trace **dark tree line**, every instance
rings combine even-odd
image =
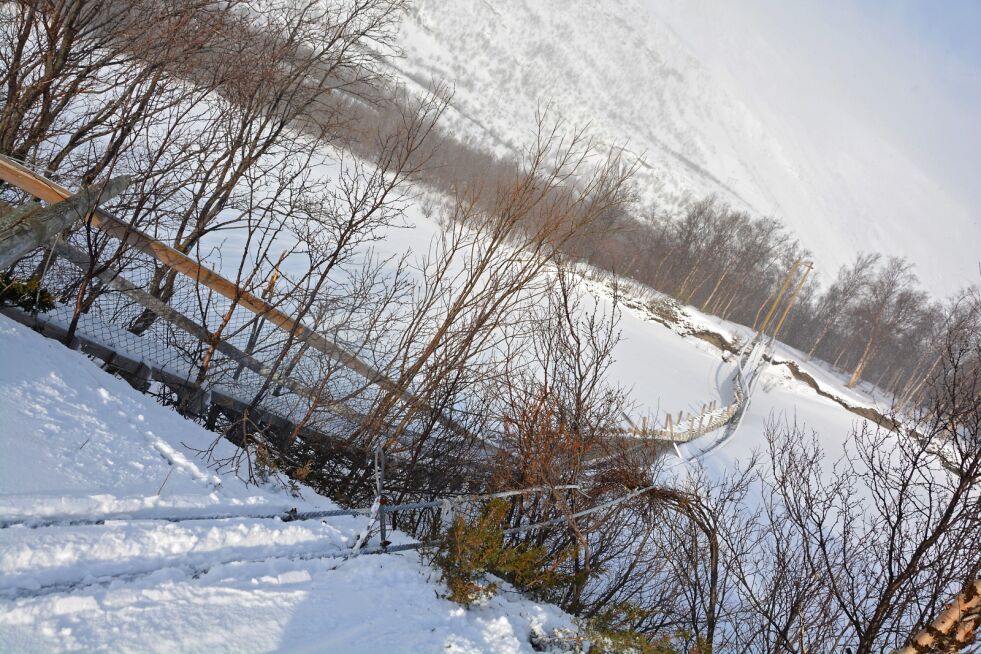
[[[944,328],[979,297],[978,286],[969,287],[940,302],[919,287],[912,263],[903,258],[861,252],[826,283],[816,274],[807,278],[779,336],[781,340],[848,373],[850,387],[862,381],[873,383],[903,404],[916,400],[925,380],[936,368],[944,338]],[[578,244],[579,255],[601,268],[633,278],[680,301],[720,317],[757,329],[767,306],[775,298],[794,262],[809,255],[779,221],[769,218],[755,218],[711,198],[694,203],[679,219],[655,214],[643,224],[624,214],[615,221],[609,234]],[[803,267],[796,268],[792,286],[801,278]]]

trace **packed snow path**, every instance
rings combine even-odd
[[[54,524],[39,529],[19,523],[0,530],[0,652],[104,651],[217,652],[305,651],[468,652],[531,652],[529,633],[570,625],[570,619],[552,606],[534,604],[507,590],[484,605],[466,610],[436,596],[445,591],[436,573],[411,552],[352,558],[345,556],[368,519],[348,516],[286,522],[265,516],[289,511],[329,511],[337,507],[305,488],[294,498],[274,479],[264,488],[247,487],[235,478],[215,476],[193,450],[210,445],[215,436],[102,371],[83,356],[0,316],[0,418],[0,521],[48,518],[107,521],[100,525]],[[177,514],[202,518],[181,523],[153,518]],[[408,540],[397,532],[390,536],[397,543]]]

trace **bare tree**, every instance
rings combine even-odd
[[[981,529],[981,498],[977,481],[981,472],[981,369],[981,340],[976,332],[951,333],[944,347],[943,364],[931,387],[930,400],[920,420],[893,433],[864,427],[854,434],[854,450],[835,471],[822,470],[819,450],[795,429],[785,438],[770,437],[775,489],[790,524],[797,530],[802,554],[833,605],[841,640],[863,654],[898,647],[912,634],[930,623],[952,597],[981,572],[981,553],[977,536]]]
[[[843,266],[839,269],[836,279],[823,295],[814,310],[817,316],[823,323],[808,353],[808,358],[813,357],[816,350],[828,334],[838,323],[856,300],[863,289],[869,282],[869,278],[880,257],[876,254],[859,253],[849,268]]]
[[[234,200],[240,184],[251,171],[270,165],[266,159],[288,159],[311,148],[311,140],[322,144],[337,141],[336,130],[345,123],[341,106],[327,101],[334,94],[355,94],[360,99],[380,76],[377,60],[365,49],[368,42],[381,49],[392,42],[392,31],[402,5],[398,0],[376,0],[351,4],[323,3],[312,0],[280,0],[240,12],[231,9],[220,33],[220,43],[208,57],[199,58],[189,73],[192,80],[216,91],[209,96],[210,110],[197,116],[199,137],[193,148],[198,155],[186,173],[185,192],[165,224],[160,225],[176,250],[189,254],[208,233],[230,226],[220,217]],[[158,267],[150,284],[150,294],[166,301],[173,295],[174,273]],[[141,333],[155,320],[152,312],[145,312],[132,322],[132,332]]]
[[[446,403],[437,398],[446,388],[444,381],[482,362],[501,340],[501,329],[528,324],[519,312],[544,290],[544,275],[562,244],[590,228],[597,218],[626,200],[624,183],[630,172],[614,157],[593,173],[583,165],[592,157],[592,147],[581,131],[563,138],[558,126],[547,128],[543,116],[535,142],[521,167],[507,185],[495,189],[465,188],[456,199],[439,242],[420,266],[420,282],[416,288],[413,311],[404,324],[395,371],[396,386],[379,396],[359,435],[373,440],[383,436],[387,447],[395,447],[412,422],[429,408]],[[494,197],[489,210],[478,198],[488,191]],[[409,392],[412,397],[429,400],[404,402]],[[468,436],[451,426],[459,438]]]

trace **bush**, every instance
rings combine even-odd
[[[615,605],[586,621],[582,632],[590,644],[589,654],[679,654],[679,650],[672,646],[671,639],[664,637],[651,641],[647,635],[619,625],[634,623],[646,617],[649,613],[632,604],[624,603]]]
[[[497,590],[497,584],[486,577],[492,574],[511,583],[520,590],[541,596],[561,582],[561,575],[555,570],[557,563],[550,563],[548,554],[543,548],[523,546],[508,547],[505,542],[502,524],[508,510],[508,502],[496,498],[484,506],[474,523],[469,524],[460,516],[454,520],[445,537],[433,554],[431,562],[439,567],[448,589],[448,599],[466,606],[493,596]]]
[[[40,286],[39,280],[34,279],[22,280],[16,279],[4,272],[0,272],[0,305],[11,306],[16,306],[26,311],[32,312],[43,312],[51,310],[54,306],[55,300],[53,295],[46,289]]]

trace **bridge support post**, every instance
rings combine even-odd
[[[130,183],[128,177],[118,177],[99,185],[85,188],[74,195],[43,208],[38,208],[36,203],[32,203],[22,211],[14,211],[5,219],[0,237],[0,269],[4,269],[50,240],[75,222],[94,211],[98,204],[121,193]]]

